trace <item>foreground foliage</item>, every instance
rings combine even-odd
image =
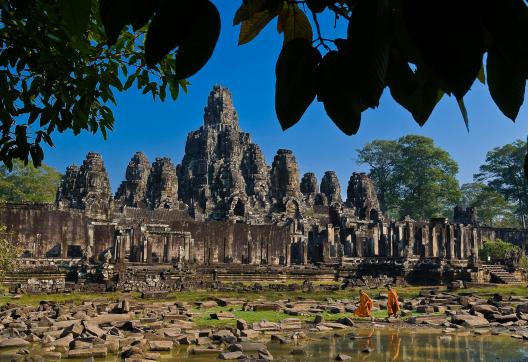
[[[20,159],[27,163],[31,159],[35,166],[39,166],[44,156],[42,143],[52,146],[54,134],[71,130],[75,135],[84,130],[106,136],[108,131],[113,129],[114,119],[110,105],[116,105],[115,92],[127,90],[135,84],[144,94],[151,93],[154,98],[165,99],[168,92],[175,100],[181,87],[185,90],[188,82],[174,78],[175,60],[173,55],[167,56],[148,68],[144,54],[146,29],[141,26],[121,32],[119,39],[110,46],[100,19],[103,14],[99,14],[98,1],[86,0],[73,1],[55,0],[22,1],[10,0],[0,0],[0,160],[11,168],[13,159]]]
[[[346,134],[354,134],[359,130],[362,114],[366,109],[378,107],[384,89],[389,88],[391,96],[407,110],[420,125],[424,124],[444,94],[455,97],[468,128],[468,117],[463,98],[477,78],[488,86],[491,96],[504,115],[515,120],[523,101],[528,68],[528,8],[524,0],[448,0],[441,3],[413,0],[243,0],[232,23],[240,26],[239,44],[250,43],[272,20],[277,19],[277,31],[284,34],[283,47],[276,64],[275,109],[282,128],[286,129],[297,123],[314,99],[322,102],[329,117]],[[114,91],[126,90],[135,82],[142,91],[164,100],[167,87],[174,98],[188,84],[183,80],[199,71],[213,54],[220,32],[220,17],[216,6],[209,0],[42,0],[30,1],[0,0],[0,80],[2,135],[0,142],[0,159],[10,167],[12,158],[31,159],[37,166],[43,158],[42,142],[53,145],[52,134],[71,129],[76,134],[83,130],[105,134],[113,128],[113,114],[107,103],[115,103]],[[323,34],[318,18],[324,11],[347,26],[346,34]]]

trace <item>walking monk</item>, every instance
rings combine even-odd
[[[371,313],[371,312],[373,305],[372,299],[362,290],[361,289],[359,293],[360,295],[360,304],[358,308],[354,311],[354,314],[359,317],[368,317],[372,318]]]
[[[398,296],[395,290],[392,289],[390,285],[387,285],[388,293],[387,307],[388,317],[394,316],[397,317],[400,310],[400,308],[398,300]]]

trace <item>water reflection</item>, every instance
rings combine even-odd
[[[342,353],[351,356],[353,361],[409,361],[446,362],[469,361],[475,362],[494,361],[528,361],[528,343],[506,336],[476,336],[466,332],[446,335],[437,330],[387,328],[381,325],[370,328],[360,329],[338,336],[330,334],[324,335],[313,335],[297,344],[283,345],[271,342],[267,346],[277,361],[296,362],[313,362],[334,361],[337,354]],[[206,362],[217,360],[217,354],[198,355],[190,353],[194,346],[178,346],[170,353],[162,353],[162,362],[173,361]],[[12,351],[0,351],[0,362],[10,360],[9,354],[16,353]],[[122,360],[118,357],[114,355],[96,361],[118,362]],[[301,347],[307,354],[300,356],[291,354],[292,349]],[[84,360],[69,360],[75,362]]]

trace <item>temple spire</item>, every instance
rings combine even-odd
[[[233,105],[230,91],[226,88],[220,85],[215,85],[209,95],[207,105],[204,110],[204,127],[219,126],[230,126],[238,130],[238,115]]]

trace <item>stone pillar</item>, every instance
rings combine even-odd
[[[88,244],[94,252],[94,230],[95,226],[92,224],[88,224]]]
[[[431,248],[429,238],[429,225],[423,225],[422,230],[422,247],[423,253],[422,257],[427,257],[429,256],[431,252]]]
[[[461,224],[459,224],[458,227],[458,255],[460,259],[465,259],[465,252],[464,247],[465,237],[465,233],[464,226]]]
[[[308,263],[308,247],[306,239],[301,241],[302,255],[302,263],[303,265],[307,265]]]
[[[360,237],[360,233],[359,231],[355,231],[354,235],[355,237],[355,243],[354,241],[356,248],[356,254],[358,257],[362,257],[363,255],[363,243]]]
[[[373,229],[372,244],[372,256],[376,256],[375,257],[379,256],[379,241],[380,235],[378,226]]]
[[[455,249],[455,229],[454,225],[448,224],[446,228],[447,228],[447,237],[446,235],[447,243],[447,257],[450,259],[454,259],[456,258]]]
[[[437,230],[437,225],[433,225],[430,231],[430,244],[431,246],[430,251],[430,255],[427,255],[433,257],[437,257],[439,256],[439,252],[437,236],[436,228]]]
[[[252,229],[248,228],[247,243],[247,255],[248,253],[247,262],[248,264],[252,264],[254,260],[253,254],[252,237],[251,230]]]
[[[152,263],[152,244],[148,239],[148,237],[147,236],[146,243],[146,262],[150,264]]]
[[[411,257],[414,255],[415,241],[414,225],[410,223],[406,223],[407,231],[407,252],[405,256],[406,257]]]

